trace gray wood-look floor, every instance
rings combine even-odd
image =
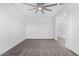
[[[77,56],[77,54],[76,54],[70,50],[60,45],[56,40],[50,39],[45,39],[47,40],[43,39],[29,39],[25,40],[19,44],[8,51],[3,54],[2,56]]]

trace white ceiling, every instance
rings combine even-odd
[[[40,11],[35,14],[34,15],[35,10],[30,11],[27,9],[32,9],[34,7],[30,6],[20,3],[2,3],[4,4],[0,4],[0,7],[3,6],[1,7],[8,10],[14,8],[18,10],[18,11],[26,16],[36,16],[34,17],[39,16],[53,16],[57,14],[59,12],[61,12],[59,11],[65,7],[65,5],[61,6],[55,6],[49,7],[47,8],[54,10],[50,12],[51,11],[45,11],[45,14],[42,14]],[[15,10],[14,9],[14,11],[15,11]]]
[[[30,11],[27,9],[32,9],[34,7],[23,4],[14,4],[14,8],[15,7],[19,10],[26,14],[27,16],[53,16],[54,15],[61,10],[64,6],[55,6],[49,7],[47,8],[54,10],[50,12],[51,11],[45,11],[45,14],[43,15],[40,11],[35,14],[34,15],[35,10]]]

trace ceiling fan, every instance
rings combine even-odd
[[[37,3],[33,4],[23,3],[23,4],[31,6],[33,6],[33,8],[28,10],[35,10],[34,14],[35,12],[35,14],[39,11],[43,12],[41,13],[44,14],[45,9],[47,11],[51,11],[53,10],[46,8],[49,7],[60,5],[63,5],[65,3],[56,3],[47,5],[46,3]]]

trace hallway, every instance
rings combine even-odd
[[[52,39],[27,39],[25,40],[19,44],[8,51],[3,54],[2,56],[77,56],[77,54],[76,54],[70,50],[60,45],[56,40]]]

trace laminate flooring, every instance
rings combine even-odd
[[[56,40],[52,39],[27,39],[25,40],[14,47],[8,51],[1,55],[4,56],[79,56],[77,54],[72,51],[68,49],[63,46],[60,45]]]

